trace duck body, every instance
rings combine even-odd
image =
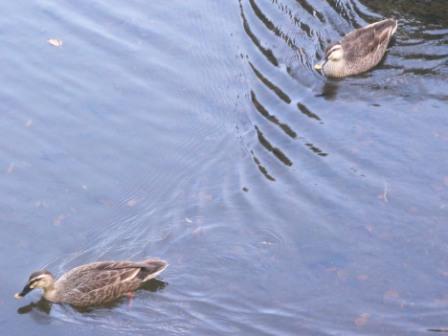
[[[319,63],[315,65],[315,69],[319,70],[326,76],[336,78],[340,78],[359,74],[367,71],[378,65],[384,56],[390,41],[397,29],[398,23],[395,19],[389,18],[366,26],[351,32],[344,36],[340,41],[329,46],[325,52],[325,58]]]
[[[137,262],[131,261],[105,261],[86,264],[75,268],[64,274],[55,281],[51,273],[46,270],[35,272],[31,275],[27,284],[24,288],[21,293],[16,294],[16,298],[21,298],[34,288],[42,288],[44,292],[43,297],[51,302],[58,303],[66,303],[78,307],[84,307],[98,305],[113,301],[128,293],[132,292],[139,288],[143,283],[155,277],[165,270],[168,265],[165,261],[157,259],[149,259]]]

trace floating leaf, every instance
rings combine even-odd
[[[52,38],[47,41],[50,45],[51,45],[55,47],[61,47],[63,45],[63,41],[59,39],[56,39]]]

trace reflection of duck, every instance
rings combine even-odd
[[[386,19],[356,30],[344,36],[340,42],[330,45],[325,52],[325,59],[315,65],[315,69],[320,70],[325,76],[339,78],[359,74],[369,70],[378,64],[383,57],[390,40],[397,28],[397,21],[394,19]]]
[[[77,307],[84,307],[102,304],[112,301],[128,293],[135,291],[144,283],[160,274],[168,265],[165,261],[154,259],[150,259],[139,262],[125,261],[107,261],[88,264],[77,267],[66,273],[55,281],[51,273],[45,270],[35,272],[31,274],[27,284],[21,292],[14,296],[19,299],[23,297],[34,288],[42,288],[44,292],[44,298],[51,302],[60,303],[67,303]]]
[[[42,298],[37,302],[32,302],[26,305],[19,308],[18,308],[17,312],[20,314],[26,314],[30,313],[35,309],[46,314],[49,314],[51,310],[51,303],[46,300]]]

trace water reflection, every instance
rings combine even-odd
[[[322,97],[328,100],[333,100],[337,97],[338,87],[338,81],[336,80],[326,80],[323,85],[319,93],[316,94],[316,97]]]
[[[262,165],[259,158],[257,158],[257,157],[253,151],[251,151],[252,156],[253,160],[257,166],[259,170],[263,175],[265,177],[270,181],[275,181],[275,179],[268,171],[266,167]]]
[[[256,76],[266,87],[267,88],[276,94],[284,103],[289,104],[291,103],[291,98],[278,86],[272,82],[267,78],[249,61],[249,64],[251,68]]]
[[[246,33],[252,41],[253,43],[260,51],[266,58],[268,60],[275,66],[278,66],[278,62],[276,58],[271,50],[262,46],[260,41],[255,35],[252,31],[248,22],[245,17],[244,12],[242,8],[242,4],[241,0],[240,1],[240,3],[241,15],[243,23],[243,27]]]
[[[282,122],[274,115],[270,114],[268,110],[261,104],[257,98],[255,93],[251,90],[251,100],[256,110],[264,117],[271,122],[279,127],[289,136],[294,139],[297,137],[297,133],[288,125],[287,124]]]
[[[311,111],[305,104],[299,102],[298,104],[297,102],[297,106],[300,112],[301,112],[305,115],[312,119],[314,119],[320,121],[321,121],[320,117],[316,114]]]
[[[264,148],[270,152],[271,152],[283,163],[287,166],[292,166],[292,162],[279,148],[275,147],[267,140],[262,131],[256,126],[255,127],[257,134],[258,139],[260,143]]]
[[[44,298],[42,297],[39,301],[36,302],[32,302],[17,309],[17,313],[22,315],[32,313],[34,309],[35,310],[48,315],[51,311],[52,303],[48,301]],[[37,314],[33,315],[33,319],[34,318],[41,316],[40,314]],[[38,321],[42,321],[41,317]],[[47,319],[43,319],[43,321],[47,321]]]

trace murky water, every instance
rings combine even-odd
[[[322,0],[156,1],[81,1],[2,2],[0,23],[1,53],[0,188],[1,233],[0,240],[0,327],[9,335],[302,335],[415,335],[431,333],[429,329],[448,328],[448,161],[445,155],[448,143],[448,5],[445,0],[419,1]],[[102,259],[136,259],[152,255],[169,261],[170,267],[131,301],[123,300],[97,310],[79,312],[67,306],[46,304],[36,290],[20,302],[12,299],[31,272],[44,266],[58,274],[76,265]],[[322,56],[325,45],[355,28],[391,15],[401,20],[397,34],[381,66],[366,74],[338,81],[327,80],[312,70],[314,62]],[[47,39],[61,39],[60,47],[49,45]]]

